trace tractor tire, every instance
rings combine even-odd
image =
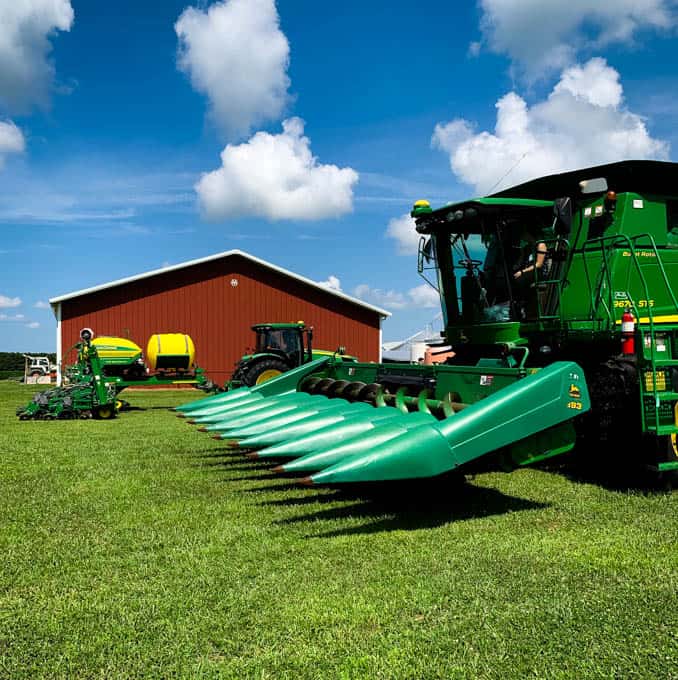
[[[92,412],[94,419],[107,420],[112,419],[116,417],[116,411],[115,404],[105,404],[94,408]]]
[[[289,365],[281,359],[267,357],[253,362],[243,370],[243,380],[244,384],[250,387],[261,384],[289,370]]]

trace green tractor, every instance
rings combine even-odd
[[[243,386],[255,386],[274,378],[285,372],[321,357],[336,356],[345,361],[358,361],[355,357],[346,356],[342,347],[335,352],[312,349],[313,328],[300,321],[295,323],[276,323],[256,324],[251,328],[255,333],[256,340],[253,352],[242,357],[237,364],[231,380],[227,386],[228,390]]]
[[[444,321],[443,339],[453,347],[454,355],[439,365],[341,363],[328,356],[305,364],[261,385],[240,389],[179,407],[180,413],[220,439],[254,457],[280,463],[274,470],[301,475],[304,484],[335,484],[435,477],[489,466],[509,470],[542,461],[572,450],[578,441],[587,444],[578,448],[610,476],[629,463],[660,477],[675,478],[678,465],[678,164],[652,161],[627,161],[539,178],[491,195],[432,208],[425,200],[416,203],[412,213],[420,239],[418,270],[439,293]]]

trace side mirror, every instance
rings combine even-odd
[[[431,261],[433,258],[433,246],[432,239],[422,236],[419,241],[418,248],[418,257],[417,268],[420,275],[424,270],[426,265],[430,265]]]
[[[572,200],[568,197],[555,199],[554,204],[555,230],[558,235],[565,236],[569,234],[571,230],[572,220]]]
[[[601,177],[580,181],[579,185],[581,193],[584,194],[605,193],[608,189],[608,185],[605,177]]]

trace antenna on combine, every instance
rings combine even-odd
[[[497,186],[507,177],[508,177],[529,153],[527,150],[506,173],[495,183],[487,193],[488,195],[492,193]]]

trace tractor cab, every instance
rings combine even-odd
[[[237,363],[231,379],[227,385],[227,389],[233,389],[242,385],[249,386],[258,385],[302,364],[309,362],[313,359],[312,341],[313,329],[300,321],[295,323],[277,323],[255,324],[252,328],[256,337],[254,350],[242,357]]]
[[[302,322],[290,324],[256,324],[252,328],[256,335],[255,354],[262,354],[272,353],[278,355],[285,360],[292,366],[300,365],[311,359],[312,349],[312,328],[308,327]]]
[[[307,325],[302,321],[294,323],[275,323],[255,324],[252,328],[256,336],[254,350],[244,355],[237,363],[231,379],[226,386],[227,391],[242,386],[258,385],[287,371],[324,356],[334,356],[337,361],[346,361],[357,362],[357,357],[346,355],[344,346],[334,351],[312,349],[313,327]]]

